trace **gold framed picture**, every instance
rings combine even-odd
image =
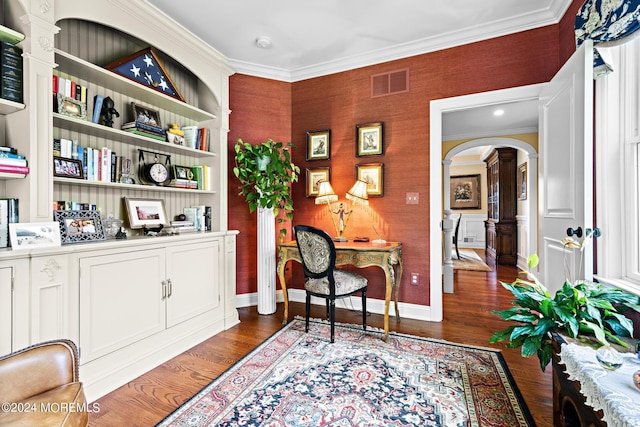
[[[319,131],[311,131],[307,132],[307,150],[306,159],[307,161],[316,160],[326,160],[330,159],[331,149],[331,130],[321,130]]]
[[[356,165],[356,179],[361,180],[367,183],[367,193],[369,197],[383,197],[383,185],[384,181],[383,176],[383,163],[372,163],[366,164]]]
[[[450,205],[451,209],[480,209],[481,205],[480,196],[480,174],[473,175],[450,176]]]
[[[517,181],[518,189],[518,200],[527,200],[527,163],[522,163],[518,168],[518,177]]]
[[[306,169],[306,197],[316,197],[319,193],[319,183],[322,181],[330,181],[330,167],[319,167],[321,168]]]
[[[356,139],[357,143],[356,156],[380,155],[383,154],[383,138],[384,122],[377,122],[375,123],[360,124],[356,125]]]

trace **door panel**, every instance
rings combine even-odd
[[[540,165],[539,171],[540,229],[540,278],[553,294],[562,286],[565,276],[564,257],[566,250],[560,241],[567,236],[567,228],[593,228],[592,206],[593,202],[592,180],[593,168],[592,150],[593,142],[593,93],[592,66],[593,46],[591,41],[586,41],[572,56],[541,93],[539,108]],[[584,252],[584,260],[580,271],[580,257],[567,251],[568,268],[574,279],[578,277],[590,280],[592,276],[592,244]]]

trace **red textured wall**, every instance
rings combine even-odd
[[[331,184],[342,199],[355,179],[356,164],[384,163],[384,196],[370,199],[369,209],[356,209],[346,230],[347,237],[364,236],[375,238],[371,225],[375,225],[385,239],[403,242],[404,269],[399,300],[412,304],[429,305],[429,199],[441,194],[429,195],[429,104],[431,100],[545,82],[552,77],[572,50],[573,41],[566,31],[560,31],[560,25],[573,25],[573,18],[564,18],[564,23],[378,65],[288,84],[244,76],[233,76],[230,82],[231,118],[230,142],[238,136],[252,135],[258,139],[278,136],[294,143],[293,160],[302,170],[300,182],[293,186],[294,206],[294,223],[315,224],[334,234],[331,220],[325,208],[315,205],[313,198],[306,198],[306,168],[331,167]],[[238,294],[255,291],[255,217],[250,217],[245,203],[230,194],[230,227],[241,231],[238,241]],[[385,122],[384,156],[356,157],[355,125],[378,121]],[[376,98],[370,98],[370,75],[409,68],[410,92]],[[331,160],[306,162],[306,131],[331,129]],[[369,297],[383,300],[384,276],[377,268],[361,270],[370,280]],[[296,263],[290,287],[300,288],[302,272]],[[420,199],[418,206],[405,204],[406,192],[418,192]],[[420,273],[420,286],[409,286],[409,273]],[[230,176],[230,191],[237,194],[235,177]],[[575,6],[568,13],[574,15]]]
[[[263,142],[270,138],[279,141],[287,142],[291,140],[291,89],[291,84],[277,81],[235,74],[230,77],[230,131],[228,137],[229,179],[228,191],[229,197],[229,229],[240,230],[237,240],[237,294],[257,292],[256,268],[257,246],[256,213],[250,214],[247,202],[239,195],[238,182],[232,171],[235,155],[234,147],[238,138],[253,144]]]

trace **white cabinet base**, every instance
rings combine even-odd
[[[224,330],[224,320],[215,314],[202,315],[146,338],[117,351],[80,366],[80,377],[83,382],[87,401],[92,402],[192,347]]]

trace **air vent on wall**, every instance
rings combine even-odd
[[[376,97],[400,93],[409,91],[409,81],[408,69],[403,69],[381,74],[371,75],[371,96]]]

